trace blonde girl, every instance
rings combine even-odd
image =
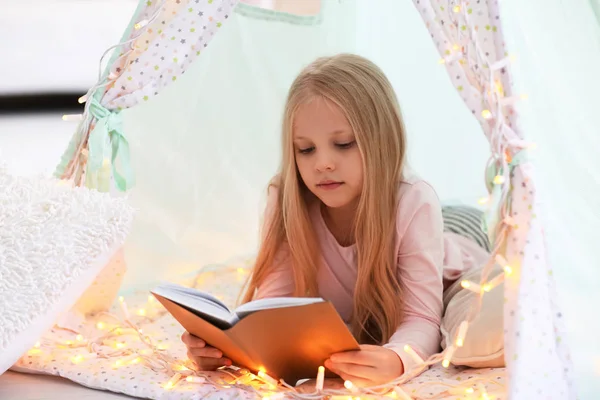
[[[260,298],[283,296],[318,296],[332,302],[361,345],[361,350],[332,355],[325,363],[326,368],[362,387],[382,384],[398,377],[415,365],[412,357],[403,351],[407,343],[424,359],[439,350],[444,287],[455,280],[466,270],[483,262],[488,254],[467,238],[444,232],[440,201],[431,186],[405,169],[406,133],[398,103],[392,86],[380,69],[367,59],[352,54],[342,54],[331,57],[319,58],[304,69],[291,85],[284,112],[282,131],[282,162],[280,170],[269,186],[267,207],[259,252],[243,298],[244,302]],[[232,363],[219,350],[208,346],[200,339],[185,332],[182,338],[188,348],[188,356],[203,369],[212,369]]]

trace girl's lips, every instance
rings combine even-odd
[[[326,181],[328,182],[321,183],[317,185],[319,188],[327,190],[332,190],[336,189],[342,185],[344,183],[342,182]]]

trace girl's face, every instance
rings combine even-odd
[[[320,97],[316,97],[306,104],[301,105],[296,112],[293,127],[293,139],[296,165],[303,181],[310,191],[316,196],[328,207],[334,208],[351,207],[355,206],[362,190],[363,178],[362,158],[352,129],[341,109],[333,103]]]

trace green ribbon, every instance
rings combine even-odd
[[[102,167],[105,158],[111,159],[112,172],[117,188],[123,192],[133,187],[135,183],[135,179],[130,160],[130,153],[129,144],[123,132],[122,121],[122,117],[119,111],[110,111],[100,104],[93,96],[89,101],[89,112],[96,120],[94,128],[91,132],[88,139],[88,148],[89,152],[87,166],[87,172],[93,174],[98,172]]]

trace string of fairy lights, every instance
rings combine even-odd
[[[109,360],[112,369],[117,369],[131,365],[140,364],[153,371],[164,375],[169,379],[161,385],[164,390],[172,390],[182,384],[207,384],[219,389],[235,389],[249,393],[266,400],[289,398],[304,400],[314,400],[326,397],[334,399],[382,398],[417,399],[441,399],[451,395],[479,394],[485,398],[491,399],[485,389],[486,385],[496,385],[500,391],[503,386],[491,379],[478,377],[466,380],[459,385],[450,380],[439,380],[422,384],[409,395],[401,385],[411,379],[405,377],[390,389],[389,384],[367,388],[360,388],[347,381],[339,389],[325,388],[324,367],[320,366],[316,372],[317,377],[312,391],[295,387],[282,380],[278,381],[273,378],[263,369],[254,373],[239,367],[225,367],[220,369],[217,374],[195,370],[193,363],[189,359],[182,360],[169,353],[168,345],[160,344],[141,328],[140,324],[151,324],[164,317],[167,312],[153,296],[149,296],[146,305],[135,310],[130,310],[124,297],[118,297],[118,308],[120,314],[105,312],[95,315],[95,333],[85,336],[80,332],[67,330],[72,339],[52,339],[44,338],[29,351],[29,355],[34,355],[47,350],[53,359],[59,358],[58,350],[80,350],[75,356],[69,351],[69,361],[76,366],[93,360],[105,363]],[[235,271],[239,282],[248,272],[248,268],[234,266],[220,266],[211,272],[221,277]],[[442,385],[449,388],[442,393],[427,396],[417,394],[431,385]],[[198,273],[191,286],[196,287],[207,271]],[[419,357],[413,350],[413,357]]]
[[[462,280],[460,286],[477,294],[472,304],[467,318],[459,325],[453,343],[443,351],[424,360],[408,344],[403,349],[416,361],[416,366],[398,378],[383,385],[361,388],[348,381],[339,389],[325,388],[324,367],[318,368],[313,392],[301,391],[285,382],[277,381],[269,376],[267,371],[259,371],[255,374],[247,370],[233,367],[219,369],[229,380],[215,379],[211,375],[194,370],[188,361],[177,360],[157,344],[134,323],[124,298],[120,298],[119,302],[123,318],[110,314],[105,315],[117,323],[113,328],[97,337],[86,339],[79,334],[69,343],[45,343],[45,345],[67,348],[86,348],[89,352],[71,360],[75,363],[91,358],[118,358],[114,366],[140,363],[155,371],[162,371],[171,378],[164,385],[165,390],[171,390],[183,381],[198,384],[210,384],[220,388],[233,388],[251,392],[265,399],[293,398],[311,400],[326,397],[347,399],[352,398],[389,397],[403,399],[435,399],[450,396],[459,396],[486,400],[494,398],[485,388],[495,386],[498,392],[503,393],[505,388],[494,380],[481,378],[469,379],[458,384],[453,381],[438,381],[434,384],[447,386],[447,390],[434,396],[424,396],[414,389],[409,395],[403,386],[432,366],[439,363],[446,368],[450,366],[455,351],[464,345],[470,323],[479,313],[484,295],[500,285],[505,279],[513,274],[513,268],[501,252],[507,236],[514,224],[507,200],[510,194],[510,172],[512,159],[518,152],[528,150],[533,145],[522,140],[510,127],[505,109],[527,96],[506,97],[498,71],[508,66],[512,58],[507,56],[499,61],[492,63],[485,57],[471,14],[468,2],[448,1],[446,6],[450,11],[450,22],[445,28],[448,37],[456,36],[452,46],[438,62],[447,66],[457,62],[464,68],[479,71],[471,76],[476,80],[470,87],[486,106],[480,115],[488,124],[491,155],[486,171],[486,179],[489,195],[480,200],[479,204],[491,204],[489,212],[498,213],[500,217],[493,233],[494,241],[489,260],[483,268],[480,282]],[[148,20],[141,21],[134,26],[136,33],[126,41],[114,46],[124,48],[119,59],[130,56],[135,47],[135,42],[143,32],[160,14],[165,0]],[[109,85],[120,76],[110,73],[105,79],[101,79],[79,102],[86,102],[85,114],[77,116],[63,116],[64,120],[82,120],[81,132],[89,132],[90,119],[84,117],[88,112],[87,96],[92,95],[98,89]],[[130,350],[121,342],[115,341],[113,350],[107,351],[103,345],[124,334],[135,334],[146,348],[139,351]],[[86,156],[86,138],[80,141],[76,154],[63,176],[70,177],[75,172],[74,160],[80,155]],[[488,281],[489,276],[496,265],[502,266],[503,272]],[[80,185],[84,161],[74,181]],[[140,309],[135,316],[147,318],[145,309]],[[42,344],[38,343],[32,351],[40,350]],[[494,172],[491,179],[487,179],[490,169]],[[163,310],[155,315],[159,316],[167,312]],[[493,204],[499,205],[499,209],[493,209]]]

